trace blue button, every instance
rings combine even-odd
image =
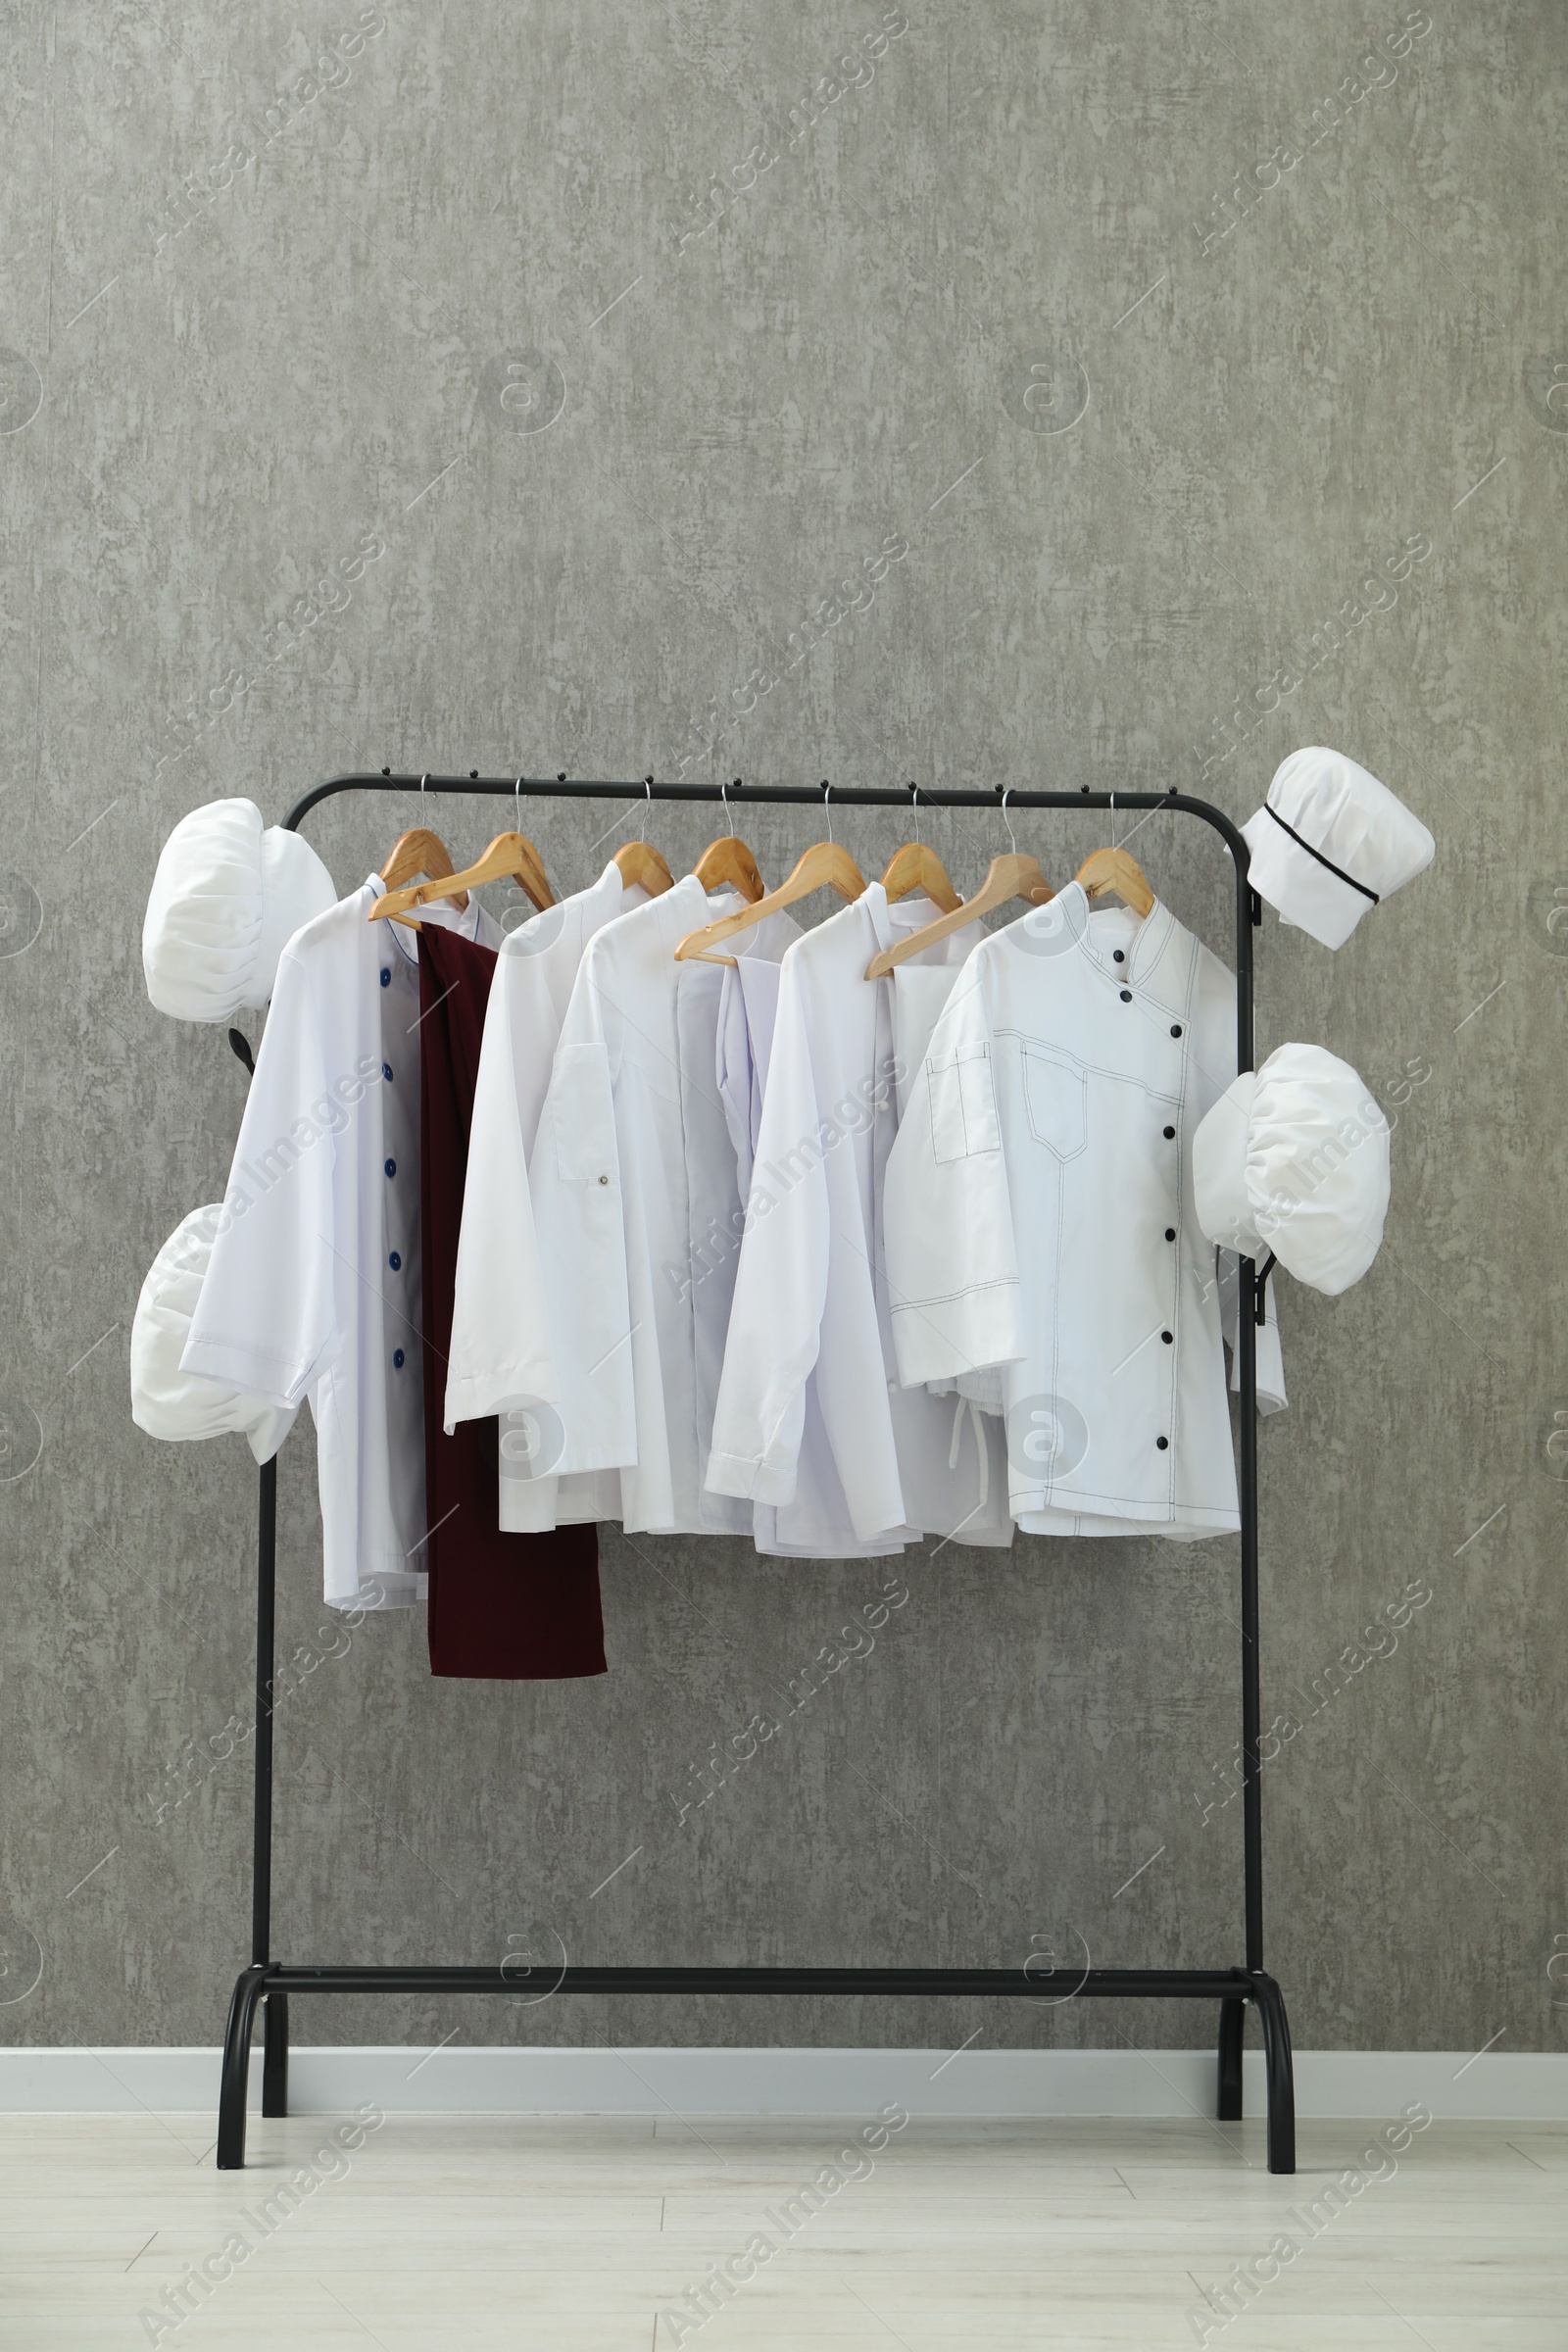
[[[402,1262],[401,1253],[394,1250],[389,1256],[389,1264],[392,1270],[397,1271],[401,1269]]]
[[[386,1082],[391,1083],[393,1079],[393,1071],[390,1064],[382,1063],[382,1074],[383,1078]]]
[[[391,974],[389,967],[381,967],[379,976],[381,985],[384,989],[390,985]]]
[[[393,1363],[395,1368],[401,1369],[405,1361],[405,1352],[400,1347],[393,1351]]]
[[[384,1163],[384,1172],[389,1179],[395,1177],[396,1171],[396,1162],[394,1158],[388,1157]]]

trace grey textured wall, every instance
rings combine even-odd
[[[349,765],[903,782],[1187,786],[1245,817],[1286,751],[1323,741],[1359,756],[1433,827],[1437,865],[1333,956],[1269,917],[1260,941],[1261,1045],[1315,1038],[1354,1061],[1396,1118],[1394,1213],[1373,1274],[1337,1303],[1283,1286],[1292,1409],[1262,1431],[1266,1710],[1300,1722],[1265,1777],[1270,1949],[1303,2045],[1563,2046],[1564,1632],[1563,1033],[1568,880],[1560,812],[1568,358],[1561,192],[1568,20],[1547,0],[1464,11],[1375,5],[845,7],[327,8],[309,41],[289,9],[138,8],[16,11],[4,97],[3,647],[3,1551],[4,2035],[33,2042],[213,2041],[247,1932],[249,1712],[255,1478],[242,1442],[160,1447],[128,1419],[127,1332],[144,1268],[182,1213],[221,1193],[244,1083],[220,1035],[163,1020],[144,998],[138,928],[160,843],[191,806],[242,792],[274,820],[305,785]],[[882,1568],[760,1564],[745,1545],[605,1538],[611,1677],[556,1690],[432,1684],[417,1617],[367,1625],[279,1712],[277,1950],[290,1957],[500,1958],[511,1936],[580,1958],[1017,1962],[1036,1940],[1100,1960],[1239,1960],[1239,1805],[1218,1803],[1237,1732],[1236,1545],[1018,1544],[1007,1560],[949,1547],[904,1562],[908,1597],[861,1656],[683,1823],[696,1770],[876,1594]],[[1206,2013],[547,2002],[306,2006],[302,2039],[466,2038],[1201,2040]],[[281,1457],[283,1656],[322,1624],[311,1434]],[[1136,844],[1157,889],[1228,956],[1223,860],[1161,818]],[[591,879],[620,808],[534,812],[558,888]],[[326,810],[311,829],[345,890],[384,854],[403,810]],[[1019,835],[1061,877],[1104,832],[1091,818],[1025,821]],[[928,826],[965,889],[1005,835],[969,819]],[[1409,1621],[1328,1700],[1311,1686],[1390,1607]],[[777,813],[746,820],[771,878],[817,828]],[[677,868],[712,828],[660,809],[650,829]],[[839,835],[877,867],[906,827],[845,817]],[[489,838],[491,808],[440,810],[460,859]]]

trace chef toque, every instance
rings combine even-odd
[[[336,904],[337,893],[325,866],[309,844],[296,834],[277,827],[264,829],[260,810],[246,799],[216,801],[189,813],[173,828],[160,856],[143,924],[142,955],[149,996],[155,1007],[176,1018],[208,1022],[230,1020],[240,1009],[264,1007],[270,999],[281,951],[293,932]]]
[[[1396,795],[1352,760],[1323,747],[1298,749],[1282,762],[1271,781],[1265,805],[1241,828],[1250,850],[1250,883],[1289,923],[1300,927],[1331,950],[1343,946],[1366,911],[1419,874],[1435,858],[1435,842],[1429,830]]]
[[[1390,1131],[1384,1114],[1353,1068],[1320,1047],[1289,1043],[1271,1054],[1259,1071],[1241,1073],[1205,1115],[1193,1137],[1194,1200],[1200,1229],[1211,1242],[1258,1260],[1270,1250],[1297,1279],[1332,1297],[1346,1291],[1367,1271],[1379,1249],[1390,1197]]]
[[[130,1347],[132,1419],[146,1434],[168,1441],[189,1441],[242,1431],[258,1463],[270,1461],[291,1429],[299,1407],[275,1407],[215,1379],[180,1372],[180,1361],[221,1213],[220,1203],[199,1207],[186,1217],[160,1250],[144,1282],[134,1315]]]

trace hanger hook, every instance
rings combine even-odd
[[[721,800],[723,804],[727,814],[727,795],[728,787],[727,783],[721,780]]]
[[[1004,822],[1008,831],[1013,854],[1017,855],[1017,846],[1015,832],[1008,811],[1007,806],[1011,787],[1004,789],[1002,807]]]
[[[920,804],[918,783],[911,779],[908,786],[911,796],[911,805],[915,814],[914,834],[917,841],[924,840],[919,815]]]
[[[422,795],[425,791],[428,780],[428,774],[427,772],[421,776],[419,789]]]
[[[829,843],[833,843],[835,838],[833,831],[831,815],[831,786],[829,780],[823,779],[821,786],[824,797],[824,805],[827,814],[827,822]]]

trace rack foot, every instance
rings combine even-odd
[[[288,2113],[289,2022],[287,1994],[271,1992],[266,1995],[263,2020],[264,2041],[262,2111],[264,2118],[286,2117]]]
[[[223,2047],[216,2163],[219,2170],[244,2169],[245,2157],[249,2062],[257,2005],[263,1995],[267,1972],[264,1964],[254,1964],[239,1975],[232,1995]]]
[[[1252,1978],[1252,1994],[1262,2027],[1267,2086],[1267,2165],[1271,2174],[1292,2175],[1296,2170],[1294,2075],[1291,2041],[1285,2005],[1277,1981],[1258,1972]]]
[[[1243,2090],[1243,2048],[1246,2001],[1226,1999],[1220,2005],[1216,2118],[1221,2121],[1241,2121],[1244,2113]]]

